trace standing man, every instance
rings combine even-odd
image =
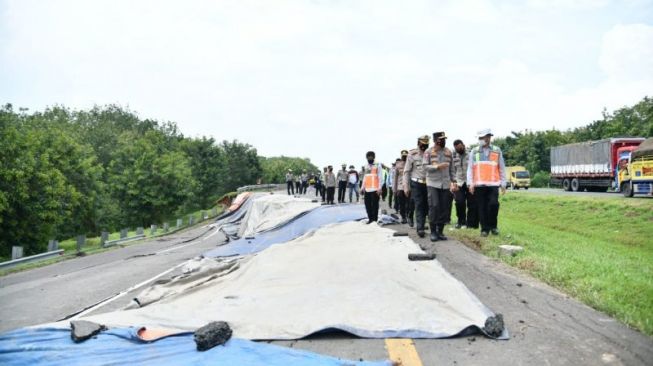
[[[349,168],[348,177],[348,181],[347,185],[349,192],[349,202],[352,203],[352,193],[356,192],[355,193],[356,197],[356,202],[360,201],[359,200],[359,174],[358,172],[353,165],[350,165]]]
[[[326,193],[326,200],[327,204],[334,204],[334,196],[336,185],[336,177],[334,173],[333,172],[333,168],[330,164],[327,169],[327,171],[325,175]]]
[[[362,192],[364,196],[364,201],[368,217],[368,224],[378,220],[379,203],[381,191],[381,183],[383,179],[383,172],[382,165],[378,163],[375,163],[375,151],[368,151],[366,154],[367,163],[364,167],[363,176]]]
[[[490,232],[494,235],[498,235],[497,221],[499,208],[499,189],[503,195],[506,187],[505,164],[500,148],[491,144],[491,138],[493,135],[490,129],[479,131],[478,137],[479,139],[479,147],[474,148],[470,154],[467,173],[467,178],[470,193],[476,196],[481,229],[481,236],[486,237]]]
[[[407,218],[408,198],[405,193],[403,176],[406,159],[408,154],[408,150],[401,150],[401,159],[397,159],[395,166],[396,173],[396,177],[394,181],[393,180],[394,185],[393,189],[396,193],[396,203],[397,209],[402,218],[401,224],[407,224]],[[412,210],[410,213],[412,218]]]
[[[301,175],[301,191],[300,193],[305,195],[307,191],[308,185],[308,175],[306,170],[304,169],[302,174]]]
[[[440,240],[447,240],[443,233],[444,228],[448,216],[447,209],[450,209],[451,189],[454,182],[454,175],[452,153],[446,146],[446,136],[444,132],[437,132],[433,134],[434,146],[425,152],[423,160],[423,164],[426,174],[426,180],[428,200],[430,227],[430,240],[433,242]]]
[[[461,140],[458,139],[454,141],[453,163],[455,180],[456,184],[452,187],[455,199],[457,222],[455,226],[458,229],[465,227],[470,228],[478,228],[478,213],[475,196],[469,191],[469,187],[467,183],[467,173],[469,162],[469,153]]]
[[[338,171],[337,175],[338,189],[338,203],[344,203],[345,201],[345,194],[347,185],[348,177],[348,173],[346,169],[346,164],[342,164],[341,169],[342,167],[342,169]]]
[[[393,183],[396,178],[395,177],[395,172],[396,162],[393,162],[389,171],[387,175],[387,181],[386,185],[388,190],[388,205],[392,210],[393,206],[393,200],[394,196]]]
[[[429,146],[430,139],[427,134],[418,138],[417,143],[418,147],[410,151],[407,158],[403,178],[407,196],[411,198],[414,203],[415,211],[415,217],[417,234],[421,237],[425,237],[425,220],[427,208],[427,191],[425,177],[425,173],[422,166],[424,154]],[[409,226],[413,227],[413,218],[409,214],[408,219]]]
[[[326,202],[326,177],[328,170],[327,166],[323,168],[322,177],[322,181],[321,194],[322,202]]]
[[[294,195],[294,177],[291,169],[288,169],[285,178],[287,185],[287,189],[288,195]]]

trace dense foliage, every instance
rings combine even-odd
[[[586,126],[564,131],[557,130],[512,132],[512,136],[497,138],[493,142],[502,148],[507,166],[518,165],[523,165],[530,171],[533,178],[532,183],[533,187],[544,186],[549,182],[550,162],[550,151],[551,147],[572,143],[616,137],[653,137],[653,99],[646,97],[642,101],[631,107],[624,107],[612,113],[604,111],[602,119],[593,122]]]
[[[281,157],[260,158],[260,163],[263,170],[263,181],[267,183],[281,183],[285,182],[285,175],[288,169],[292,169],[294,174],[301,174],[305,169],[308,174],[316,174],[320,171],[316,166],[312,164],[308,158],[298,158],[281,156]]]
[[[186,138],[179,132],[175,123],[140,119],[135,113],[117,106],[96,107],[86,111],[75,111],[62,107],[53,107],[40,112],[15,111],[9,104],[0,108],[0,256],[8,256],[13,245],[23,245],[27,255],[43,251],[51,238],[65,239],[80,234],[96,235],[102,230],[114,231],[124,227],[147,226],[193,210],[211,207],[218,197],[243,185],[255,184],[259,179],[276,174],[263,171],[261,160],[253,146],[235,141],[216,142],[213,138]]]

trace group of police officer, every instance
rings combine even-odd
[[[417,149],[401,150],[401,158],[396,160],[393,173],[395,177],[392,188],[396,196],[396,207],[402,218],[402,222],[416,227],[417,234],[421,237],[425,237],[425,227],[427,214],[429,219],[430,241],[448,240],[444,233],[444,227],[450,220],[452,202],[455,198],[458,221],[455,228],[478,228],[480,222],[481,236],[498,235],[497,220],[499,208],[499,191],[505,193],[506,184],[504,159],[500,148],[491,144],[492,132],[488,129],[478,133],[478,146],[469,152],[461,140],[454,141],[454,151],[450,150],[446,145],[447,137],[444,131],[433,133],[433,146],[429,146],[430,140],[428,134],[417,138]]]

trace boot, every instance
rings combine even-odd
[[[437,233],[437,232],[432,230],[430,233],[430,238],[431,242],[435,242],[439,240]]]
[[[404,217],[402,217],[401,224],[406,224],[407,223],[407,219]]]
[[[414,222],[412,216],[409,216],[407,220],[408,222],[409,227],[413,227],[414,226]]]
[[[418,228],[417,233],[420,238],[424,238],[425,236],[425,231],[423,230],[419,230]]]
[[[448,240],[448,238],[447,237],[443,235],[444,225],[440,225],[438,226],[437,227],[437,236],[438,240]]]

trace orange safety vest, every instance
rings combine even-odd
[[[492,186],[499,186],[501,182],[499,163],[500,153],[498,149],[494,146],[490,146],[490,152],[487,160],[480,160],[483,158],[480,152],[480,150],[476,149],[475,150],[472,168],[473,176],[473,184],[477,186],[479,185]]]
[[[375,164],[371,169],[370,173],[364,175],[363,183],[363,187],[365,191],[378,191],[380,188],[380,183],[378,175],[378,166]]]

